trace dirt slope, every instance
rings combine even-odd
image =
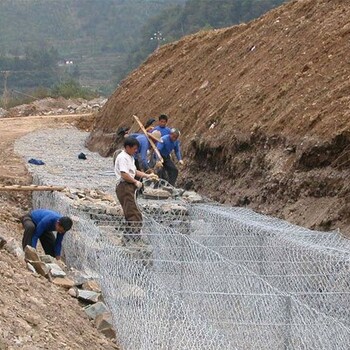
[[[31,350],[38,349],[116,349],[115,345],[97,330],[84,313],[76,299],[72,299],[67,292],[52,284],[42,277],[37,277],[28,271],[23,261],[16,258],[4,250],[0,250],[0,350],[21,349]],[[15,140],[27,133],[40,128],[55,128],[70,125],[80,125],[84,127],[92,122],[92,116],[73,115],[73,116],[27,117],[0,119],[1,136],[0,141],[0,184],[31,184],[31,179],[21,158],[15,154],[13,148]],[[28,209],[31,204],[30,194],[21,192],[0,192],[0,236],[10,239],[15,239],[19,244],[21,240],[22,230],[18,220]]]
[[[187,165],[178,184],[193,188],[222,202],[238,205],[247,205],[262,212],[269,213],[312,228],[328,229],[341,228],[345,233],[350,232],[350,204],[348,179],[350,164],[350,9],[348,0],[300,0],[287,3],[255,21],[226,29],[199,33],[164,47],[152,56],[126,79],[109,100],[100,113],[88,141],[88,146],[104,155],[110,155],[114,147],[113,134],[119,126],[130,125],[132,114],[137,114],[142,120],[165,112],[171,117],[171,125],[179,127],[183,132],[182,143]]]

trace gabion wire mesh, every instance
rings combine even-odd
[[[111,310],[119,344],[126,349],[350,349],[350,332],[349,297],[350,291],[349,270],[350,244],[337,233],[325,233],[312,231],[269,217],[257,214],[247,209],[226,207],[211,203],[190,205],[178,200],[157,201],[138,199],[144,218],[143,227],[139,237],[124,243],[123,236],[127,230],[124,218],[113,215],[101,215],[93,210],[87,212],[71,206],[64,194],[52,193],[38,193],[33,196],[34,207],[47,207],[77,218],[74,222],[73,230],[64,239],[64,253],[68,264],[96,276],[101,284],[105,301]],[[32,168],[38,175],[33,178],[37,184],[47,183],[45,169]],[[65,183],[69,185],[69,165],[65,163]]]

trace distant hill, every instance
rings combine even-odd
[[[8,68],[1,67],[1,56],[3,62],[9,57],[22,57],[29,49],[36,50],[43,48],[47,51],[56,50],[61,58],[60,68],[47,79],[43,78],[47,70],[42,67],[42,72],[26,73],[21,71],[11,74],[8,81],[9,85],[21,89],[29,88],[31,83],[35,85],[62,79],[62,71],[67,72],[83,85],[98,90],[102,93],[111,93],[115,87],[127,74],[141,63],[160,45],[174,41],[185,35],[209,28],[220,28],[253,19],[287,0],[119,0],[1,0],[0,5],[0,72]],[[0,94],[4,79],[0,74]],[[26,83],[20,87],[21,80]],[[67,67],[64,62],[70,62]],[[37,76],[41,79],[32,79]]]
[[[24,54],[27,47],[53,47],[57,49],[63,61],[68,60],[79,66],[79,70],[82,84],[97,88],[101,85],[107,85],[109,81],[114,84],[111,67],[134,46],[140,30],[150,17],[154,16],[169,5],[180,4],[185,0],[54,0],[1,0],[0,5],[0,55],[20,56]]]

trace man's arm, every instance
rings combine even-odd
[[[56,260],[60,260],[61,254],[62,243],[64,236],[64,234],[61,234],[57,233],[55,244],[54,251]]]
[[[179,141],[176,141],[174,148],[175,153],[178,160],[179,161],[183,160],[182,159],[181,151],[180,149],[180,145]]]
[[[129,173],[125,172],[122,171],[121,174],[122,179],[129,183],[135,184],[136,186],[137,180],[132,177]],[[137,170],[136,173],[137,175]]]
[[[121,176],[126,182],[134,184],[138,189],[142,188],[142,182],[139,181],[135,179],[127,173],[123,172],[122,171]],[[151,178],[152,174],[147,174],[143,172],[137,170],[135,175],[141,178],[147,177],[145,178]]]

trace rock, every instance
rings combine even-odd
[[[101,332],[103,334],[108,338],[113,339],[117,338],[116,337],[115,331],[111,328],[105,328],[107,329],[102,329]]]
[[[32,272],[33,273],[37,273],[35,269],[31,263],[27,262],[27,266],[28,270]]]
[[[77,287],[73,287],[69,289],[68,292],[69,295],[76,298],[78,294],[78,290]]]
[[[143,193],[143,197],[146,199],[166,199],[170,197],[171,195],[172,194],[168,191],[160,189],[146,188]]]
[[[106,306],[103,302],[96,302],[98,303],[85,307],[84,310],[89,318],[95,320],[97,316],[106,312],[108,312],[108,310]]]
[[[28,262],[33,266],[36,272],[42,276],[47,278],[50,279],[49,271],[50,271],[46,264],[40,261],[26,261]]]
[[[96,303],[99,301],[101,294],[96,292],[92,291],[78,289],[76,290],[77,294],[77,298],[85,301],[91,303]]]
[[[53,283],[58,286],[69,289],[73,287],[74,285],[74,281],[66,277],[57,277],[53,279],[52,282]]]
[[[50,264],[46,264],[49,269],[52,276],[53,277],[65,277],[66,275],[66,273],[62,270],[60,266],[54,263],[48,263]]]
[[[120,281],[118,290],[118,294],[121,298],[125,298],[134,297],[141,298],[145,296],[146,294],[144,290],[136,285],[133,285],[128,283],[124,281]]]
[[[37,253],[36,249],[28,245],[27,245],[24,250],[25,254],[25,260],[28,261],[33,262],[31,261],[40,262],[40,259],[38,254]]]
[[[101,289],[98,283],[94,280],[90,280],[82,284],[82,289],[85,290],[89,291],[93,291],[97,293],[101,293]]]
[[[52,256],[48,255],[41,255],[39,256],[40,260],[41,261],[47,264],[53,263],[55,260]]]
[[[183,215],[187,214],[188,212],[187,208],[176,203],[167,203],[161,206],[161,208],[163,213],[172,213],[178,215],[182,214]]]
[[[11,254],[19,258],[24,258],[24,254],[23,250],[19,247],[14,239],[10,239],[4,246],[4,249]]]
[[[122,210],[118,208],[114,207],[106,207],[106,214],[113,215],[122,215]]]
[[[71,271],[67,272],[67,277],[72,280],[73,280],[75,286],[79,286],[93,278],[94,277],[74,269]]]
[[[2,108],[0,108],[0,118],[3,117],[5,117],[8,112],[6,112],[8,111]]]
[[[204,201],[202,197],[200,195],[193,191],[186,191],[182,194],[182,198],[186,200],[191,203],[200,203]]]
[[[94,321],[95,325],[98,330],[100,330],[113,327],[112,322],[112,316],[110,312],[104,312],[96,317]]]
[[[25,319],[30,325],[35,326],[39,325],[41,321],[41,319],[40,315],[36,315],[29,313],[24,316]]]

